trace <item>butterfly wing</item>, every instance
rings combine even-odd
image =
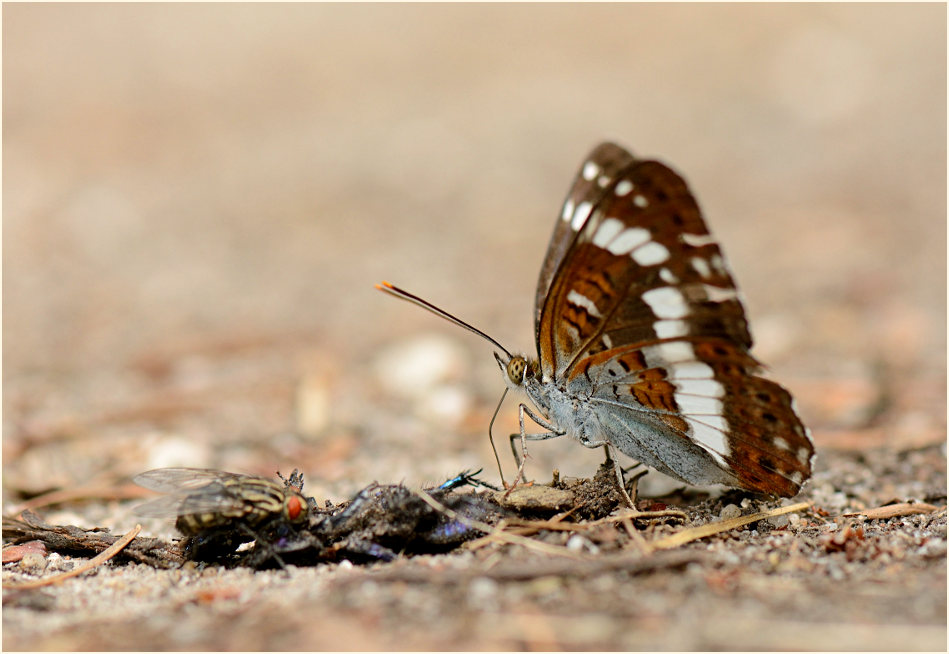
[[[560,259],[549,282],[542,273],[538,288],[547,287],[537,323],[537,343],[543,379],[565,385],[573,394],[591,397],[601,425],[610,440],[628,454],[663,464],[655,466],[693,483],[715,480],[754,490],[793,496],[810,473],[812,445],[783,388],[756,375],[760,367],[749,352],[752,343],[739,297],[721,252],[708,231],[697,204],[682,178],[660,162],[639,160],[629,155],[620,171],[608,167],[624,159],[615,153],[619,146],[600,145],[583,165],[573,191],[594,169],[608,170],[606,183],[592,191],[588,199],[571,195],[573,214],[565,209],[558,224],[548,260]],[[647,435],[625,449],[622,444],[638,429]],[[705,474],[693,470],[697,452]]]
[[[633,156],[620,146],[606,142],[596,147],[578,173],[563,204],[561,219],[556,222],[541,271],[535,299],[535,337],[539,329],[541,313],[548,295],[551,283],[567,252],[577,235],[578,230],[574,225],[585,221],[594,206],[599,203],[605,194],[607,188],[618,173],[634,162]]]

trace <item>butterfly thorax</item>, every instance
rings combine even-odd
[[[504,370],[506,384],[512,389],[523,390],[543,416],[550,421],[558,433],[565,434],[587,445],[602,441],[604,436],[598,420],[587,402],[589,393],[577,393],[575,389],[569,389],[564,385],[543,379],[538,361],[522,355],[513,355],[507,362],[501,355],[496,355],[500,367]]]

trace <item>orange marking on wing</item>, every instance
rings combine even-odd
[[[646,379],[630,385],[631,392],[640,403],[648,407],[672,411],[677,411],[677,406],[674,399],[675,387],[669,382],[661,378],[662,372],[654,369],[645,371],[643,375]],[[649,373],[660,373],[658,375]]]

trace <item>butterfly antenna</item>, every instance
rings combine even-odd
[[[402,289],[393,285],[386,281],[384,281],[374,287],[395,297],[409,302],[421,307],[438,316],[450,322],[484,338],[505,353],[509,360],[512,356],[510,352],[494,339],[478,329],[421,298]]]

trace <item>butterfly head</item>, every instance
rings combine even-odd
[[[509,387],[514,388],[522,387],[528,378],[536,375],[538,368],[537,362],[529,359],[521,355],[516,355],[502,354],[495,352],[495,358],[499,366],[504,373],[505,381]]]

